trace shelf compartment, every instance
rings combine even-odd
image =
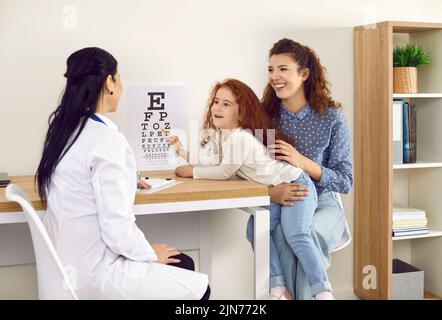
[[[427,234],[415,235],[405,236],[393,237],[391,238],[395,241],[402,240],[419,239],[424,238],[438,237],[442,237],[442,231],[438,230],[429,230],[429,233]]]

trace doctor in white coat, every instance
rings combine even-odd
[[[44,222],[63,264],[69,267],[78,296],[83,299],[208,299],[210,292],[207,275],[188,270],[181,260],[192,261],[176,249],[165,244],[150,244],[136,224],[133,207],[137,184],[135,158],[127,141],[111,120],[106,117],[107,113],[116,111],[122,90],[120,76],[117,70],[117,62],[111,54],[99,48],[85,48],[74,53],[67,59],[66,86],[59,107],[51,114],[41,160],[36,175],[39,194],[42,200],[47,202],[47,211]]]

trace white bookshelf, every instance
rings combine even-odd
[[[423,93],[409,94],[395,93],[397,94],[393,94],[393,98],[395,99],[399,99],[418,98],[442,98],[442,93]]]
[[[394,241],[401,240],[420,239],[425,238],[438,237],[442,237],[442,231],[436,230],[429,230],[429,233],[420,235],[401,236],[395,237],[393,236],[392,238]]]
[[[442,168],[442,162],[438,162],[429,160],[421,159],[417,159],[416,163],[396,164],[392,165],[394,170],[407,169],[411,169],[430,168]]]

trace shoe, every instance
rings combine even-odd
[[[278,295],[279,294],[271,293],[269,296],[269,300],[293,300],[293,298],[290,292],[286,287],[283,293]]]
[[[314,298],[316,299],[314,300],[336,300],[330,291],[324,291],[316,294]]]
[[[279,296],[275,296],[277,295],[270,294],[269,296],[269,300],[290,300],[283,294]]]

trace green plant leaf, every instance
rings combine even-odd
[[[393,50],[393,67],[417,67],[430,64],[431,60],[428,54],[420,45],[416,44],[406,44],[402,46],[396,46]]]

